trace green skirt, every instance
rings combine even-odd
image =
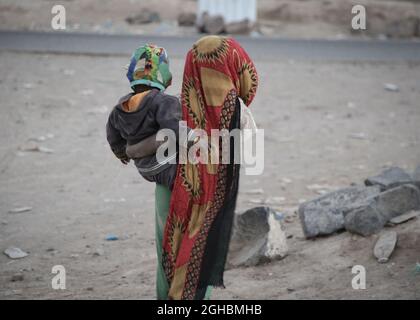
[[[162,247],[163,237],[167,216],[168,218],[170,200],[171,196],[171,191],[165,186],[156,183],[155,196],[155,230],[157,258],[158,262],[157,268],[156,291],[158,300],[168,300],[169,285],[166,279],[162,263],[162,255],[163,249]],[[212,288],[211,286],[207,287],[205,299],[209,299],[211,294]]]

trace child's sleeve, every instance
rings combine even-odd
[[[116,129],[115,124],[115,108],[111,113],[108,119],[108,121],[106,125],[106,130],[107,140],[111,148],[111,149],[117,158],[124,162],[128,160],[128,158],[126,154],[126,147],[127,141],[121,136],[120,132]]]

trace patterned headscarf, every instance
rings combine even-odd
[[[239,165],[223,164],[219,160],[219,164],[179,164],[172,194],[168,218],[166,224],[163,245],[163,266],[170,286],[169,299],[189,299],[202,298],[202,293],[207,285],[223,286],[223,274],[237,194],[239,174]],[[210,137],[212,129],[226,129],[231,130],[238,127],[238,114],[240,116],[240,105],[237,98],[241,98],[247,106],[251,103],[256,93],[258,78],[255,66],[243,48],[232,38],[216,36],[206,36],[195,43],[187,55],[183,77],[182,94],[183,121],[187,121],[188,127],[204,129]]]
[[[152,44],[147,44],[135,50],[132,56],[128,67],[127,76],[128,79],[132,88],[136,85],[142,84],[157,88],[163,91],[172,83],[172,75],[169,69],[169,60],[165,49]]]

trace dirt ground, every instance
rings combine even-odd
[[[0,253],[0,299],[155,299],[154,186],[140,177],[133,166],[125,167],[115,159],[106,142],[104,128],[108,113],[118,98],[129,91],[123,70],[127,57],[74,56],[0,52],[0,129],[0,251],[14,245],[29,253],[24,259],[12,260]],[[305,240],[295,212],[300,202],[319,196],[313,185],[323,185],[322,189],[330,190],[356,183],[390,165],[397,165],[412,171],[420,162],[420,65],[404,63],[339,63],[280,60],[276,62],[256,61],[260,76],[260,88],[252,108],[259,127],[265,129],[265,170],[262,176],[242,176],[238,206],[238,212],[266,202],[289,217],[285,224],[290,252],[285,259],[258,267],[229,270],[225,274],[226,290],[214,290],[213,299],[420,299],[420,276],[413,271],[420,260],[420,219],[393,228],[399,233],[398,246],[389,264],[378,264],[371,253],[377,236],[365,238],[345,232],[314,240]],[[353,290],[351,267],[357,264],[365,266],[367,273],[367,290]],[[67,290],[51,289],[52,268],[55,264],[66,267]],[[179,93],[183,60],[172,59],[174,83],[168,93]],[[399,92],[384,91],[384,83],[394,83],[400,88]],[[31,206],[31,212],[9,213],[12,208]],[[119,241],[105,241],[108,234],[118,235]],[[42,147],[40,152],[24,151],[36,145]],[[24,275],[18,282],[15,275]]]

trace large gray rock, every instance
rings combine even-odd
[[[197,16],[194,12],[183,12],[179,14],[177,19],[179,27],[180,26],[193,26],[196,24]]]
[[[343,229],[344,225],[344,213],[356,208],[363,206],[366,202],[366,199],[379,194],[381,189],[377,186],[370,187],[356,186],[338,190],[315,199],[301,204],[298,211],[301,223],[305,237],[309,238],[321,235],[327,235]]]
[[[372,199],[369,203],[361,207],[356,208],[350,211],[345,214],[344,225],[347,231],[365,236],[367,236],[379,232],[383,228],[387,221],[386,217],[376,208],[375,201]]]
[[[370,177],[365,180],[365,185],[368,186],[377,185],[381,187],[381,192],[397,186],[405,184],[413,183],[412,177],[406,172],[402,169],[398,167],[392,167],[387,169],[380,174],[376,176]]]
[[[225,24],[223,16],[219,15],[212,16],[210,15],[206,12],[204,12],[202,16],[198,25],[200,32],[206,33],[214,35],[220,34],[224,32],[225,30]]]
[[[407,184],[385,191],[375,198],[376,202],[376,206],[379,211],[389,220],[400,215],[405,213],[411,210],[418,210],[420,207],[420,192],[418,188],[414,185]]]
[[[288,249],[286,241],[286,236],[281,221],[283,215],[268,207],[256,207],[236,216],[236,220],[228,257],[228,267],[253,266],[266,262],[283,258],[287,255]]]
[[[367,236],[377,232],[382,229],[387,222],[393,218],[403,214],[411,210],[418,210],[420,207],[420,191],[415,185],[406,184],[383,192],[376,196],[366,199],[365,203],[345,213],[344,223],[346,230],[365,236]]]

